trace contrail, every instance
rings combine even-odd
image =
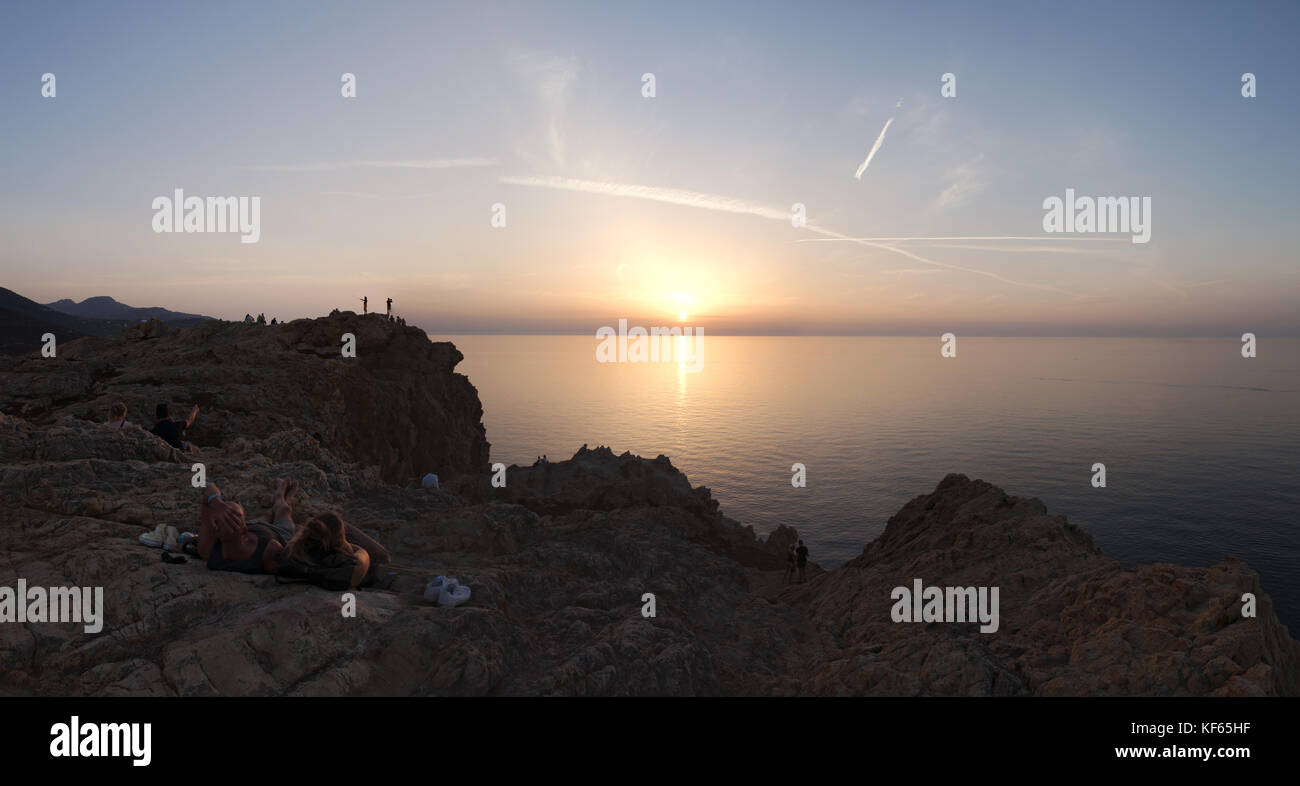
[[[1075,294],[1051,285],[1019,281],[991,272],[963,266],[944,263],[929,259],[897,247],[867,239],[850,237],[839,233],[809,225],[809,230],[833,239],[853,242],[870,247],[890,251],[931,266],[985,276],[1001,282],[1018,286],[1043,290],[1074,296]]]
[[[613,196],[630,197],[719,211],[753,215],[773,220],[790,221],[792,215],[790,211],[740,199],[688,190],[638,185],[619,184],[560,177],[523,177],[501,176],[498,181],[508,184],[558,189]]]
[[[508,184],[557,189],[612,196],[629,197],[718,211],[751,215],[786,222],[792,220],[790,211],[745,200],[719,195],[680,189],[591,181],[560,177],[531,177],[501,176],[498,181]],[[804,228],[828,239],[851,242],[891,252],[931,266],[985,276],[1007,284],[1050,291],[1068,295],[1076,295],[1051,285],[1019,281],[986,271],[934,261],[897,247],[887,245],[875,239],[852,237],[808,223]]]
[[[1072,241],[1076,242],[1094,240],[1123,240],[1127,238],[1103,238],[1028,236],[932,236],[930,237],[844,237],[801,239],[794,242],[812,242],[855,241],[865,240],[885,242],[924,241]]]
[[[864,171],[866,170],[874,156],[882,145],[887,130],[895,119],[891,116],[886,122],[864,161],[857,170],[855,174],[855,178],[860,179]]]

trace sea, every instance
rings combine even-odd
[[[817,563],[831,569],[859,554],[907,500],[930,491],[950,472],[986,480],[1014,495],[1040,498],[1050,511],[1089,531],[1103,552],[1127,565],[1156,562],[1209,567],[1231,554],[1258,572],[1283,624],[1300,632],[1300,339],[1258,339],[1255,357],[1244,357],[1238,337],[1216,339],[959,337],[952,357],[943,357],[940,337],[698,337],[689,363],[680,356],[653,362],[598,362],[598,339],[593,336],[430,336],[453,341],[466,357],[458,368],[479,390],[492,460],[510,465],[569,458],[583,443],[646,456],[667,455],[695,486],[708,485],[726,515],[765,534],[783,523],[797,528]],[[806,468],[806,486],[792,485],[796,463]],[[1098,486],[1098,465],[1104,465],[1105,486]]]

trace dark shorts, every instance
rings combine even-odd
[[[292,538],[295,532],[295,525],[291,518],[284,518],[267,525],[278,537],[281,542],[285,544]]]
[[[208,558],[207,565],[209,569],[258,574],[263,573],[262,559],[266,549],[270,542],[278,539],[275,534],[266,524],[259,522],[253,522],[248,525],[248,531],[254,533],[258,539],[258,544],[254,552],[247,558],[234,560],[226,558],[222,553],[222,545],[219,541],[214,544]]]

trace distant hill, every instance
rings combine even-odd
[[[79,303],[65,298],[45,305],[49,308],[62,313],[78,317],[98,319],[139,321],[155,318],[168,322],[211,319],[202,315],[177,312],[161,307],[133,307],[119,302],[109,296],[99,296],[85,299]]]
[[[42,344],[42,336],[46,333],[53,333],[60,342],[82,337],[85,334],[37,317],[0,307],[0,355],[39,355]]]
[[[78,309],[90,304],[90,310],[105,309],[100,313],[110,313],[113,307],[126,310],[117,313],[130,316],[96,317],[80,315],[38,303],[0,286],[0,355],[39,353],[43,333],[54,333],[59,343],[86,336],[118,336],[123,327],[135,324],[154,315],[180,328],[210,318],[176,312],[161,308],[136,309],[119,303],[107,297],[91,298],[78,304],[70,300],[56,301],[58,305],[69,304]]]

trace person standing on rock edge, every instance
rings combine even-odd
[[[367,313],[368,305],[368,297],[362,297],[361,300],[363,304],[363,315]]]
[[[799,583],[805,582],[805,575],[808,553],[808,549],[800,539],[796,551],[798,572],[799,576]]]
[[[391,317],[392,311],[391,313],[391,308],[393,300],[390,296],[387,300],[387,315]]]
[[[783,578],[783,584],[791,583],[794,577],[796,565],[796,561],[795,544],[792,543],[787,550],[787,563],[785,572]]]

